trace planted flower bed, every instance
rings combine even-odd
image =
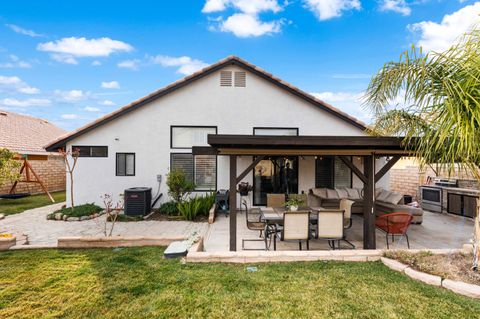
[[[8,250],[8,249],[16,244],[16,236],[12,234],[0,234],[0,251],[4,250]]]
[[[73,208],[63,208],[52,213],[47,215],[47,219],[51,220],[76,221],[80,221],[92,219],[104,214],[103,209],[97,205],[91,204],[85,204],[83,205],[76,206]]]

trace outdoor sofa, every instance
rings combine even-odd
[[[340,200],[345,198],[354,201],[352,208],[352,213],[363,214],[363,190],[356,188],[338,188],[334,189],[324,188],[315,188],[309,190],[308,199],[308,205],[312,207],[316,207],[320,206],[326,208],[338,208]],[[423,210],[420,208],[407,205],[404,204],[404,199],[402,194],[382,189],[376,189],[376,201],[375,205],[376,211],[376,215],[379,216],[386,214],[403,212],[411,214],[413,217],[412,223],[417,224],[421,224],[423,220]]]

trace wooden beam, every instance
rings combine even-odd
[[[242,173],[238,176],[236,180],[237,184],[241,182],[244,177],[253,169],[254,169],[257,164],[266,157],[263,154],[262,156],[258,156]]]
[[[237,214],[237,155],[230,155],[230,178],[229,201],[229,214],[230,222],[229,220],[230,234],[230,251],[236,251],[237,247],[236,241],[237,233],[236,212]]]
[[[40,185],[43,190],[47,195],[53,204],[55,201],[45,186],[42,181],[36,173],[33,168],[30,164],[28,160],[26,158],[25,162],[26,166],[27,166],[26,171],[27,174],[29,171],[33,174],[36,179],[36,180]]]
[[[348,157],[344,156],[339,156],[343,163],[345,163],[360,180],[364,183],[368,182],[366,177],[354,164]]]
[[[223,148],[221,146],[218,150],[218,155],[232,155],[255,156],[265,155],[292,156],[310,156],[331,155],[360,156],[374,154],[382,156],[393,155],[397,155],[408,156],[412,155],[412,152],[398,150],[378,149],[358,149],[354,150],[342,149],[283,149],[261,148]]]
[[[375,175],[375,182],[377,182],[394,166],[401,158],[402,157],[397,155],[390,159]]]
[[[375,214],[375,156],[370,155],[368,156],[364,156],[364,168],[365,176],[367,180],[364,184],[364,217],[363,240],[363,249],[376,249],[375,222],[376,217]]]

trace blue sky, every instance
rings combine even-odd
[[[479,19],[480,1],[444,0],[213,0],[140,1],[36,1],[3,1],[0,8],[0,109],[27,114],[47,119],[67,130],[71,130],[172,82],[195,70],[232,54],[239,56],[359,118],[368,122],[371,116],[360,107],[359,98],[367,86],[370,78],[385,62],[398,59],[400,54],[414,44],[421,45],[427,51],[442,51]]]

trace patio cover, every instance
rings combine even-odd
[[[209,134],[207,141],[210,146],[204,147],[193,147],[191,152],[195,155],[221,155],[230,156],[230,250],[236,251],[236,229],[237,185],[259,162],[267,156],[280,155],[300,156],[335,155],[341,159],[364,184],[364,249],[376,249],[375,234],[375,183],[403,156],[412,156],[408,145],[404,145],[402,137],[352,136],[274,136]],[[255,158],[252,162],[242,173],[237,176],[237,156],[254,156]],[[349,156],[362,156],[364,163],[363,172],[350,160]],[[375,170],[375,159],[380,157],[390,157],[389,161],[379,170]]]

